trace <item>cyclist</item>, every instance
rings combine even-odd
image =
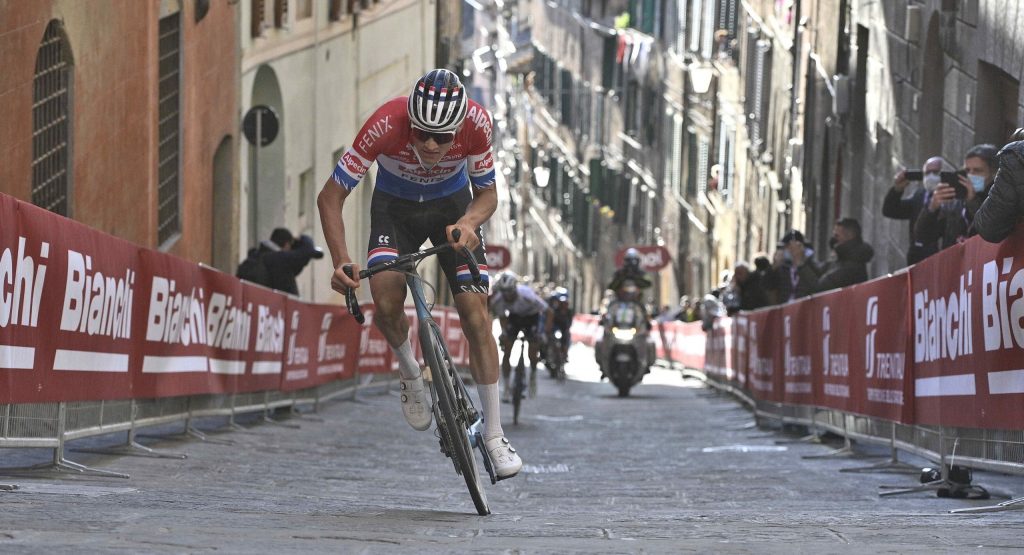
[[[569,302],[568,290],[564,287],[556,287],[546,301],[552,312],[552,326],[548,336],[548,342],[555,342],[554,333],[555,330],[560,330],[562,334],[561,340],[562,360],[567,361],[568,350],[570,343],[570,330],[574,316],[574,311]]]
[[[368,118],[319,194],[318,204],[324,232],[334,265],[331,287],[340,293],[360,285],[343,271],[348,266],[355,276],[361,268],[349,255],[342,215],[345,201],[375,160],[379,166],[371,203],[367,266],[372,266],[418,249],[428,237],[433,245],[448,242],[471,249],[479,262],[484,260],[485,248],[481,227],[498,207],[491,147],[492,127],[490,115],[481,105],[470,99],[456,74],[444,69],[434,69],[418,79],[409,95],[387,101]],[[485,264],[480,265],[482,285],[474,285],[467,265],[451,250],[438,254],[440,267],[445,271],[470,349],[470,368],[481,400],[484,416],[484,442],[497,475],[504,478],[516,475],[523,465],[520,456],[505,437],[500,421],[497,348],[489,327],[490,321],[487,304],[488,280]],[[407,286],[404,274],[384,271],[370,278],[371,295],[376,306],[374,324],[385,336],[399,363],[402,411],[412,428],[422,431],[430,428],[431,411],[421,371],[410,345],[408,320],[404,312]],[[453,230],[460,230],[460,241],[452,241]]]
[[[509,378],[511,370],[510,359],[512,346],[520,332],[524,332],[529,345],[528,355],[530,362],[530,390],[536,390],[536,365],[538,358],[541,339],[551,332],[552,314],[551,309],[530,286],[518,283],[518,277],[512,272],[505,272],[496,279],[494,285],[494,293],[490,300],[491,310],[498,315],[501,324],[503,357],[501,367],[505,385],[502,397],[506,399],[510,398]],[[538,333],[543,315],[545,324],[543,337]]]

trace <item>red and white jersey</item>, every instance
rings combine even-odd
[[[454,141],[446,155],[432,168],[426,169],[421,166],[412,145],[412,131],[407,109],[407,97],[402,96],[386,102],[365,122],[354,143],[344,154],[334,170],[333,177],[336,182],[350,191],[356,187],[374,161],[378,163],[377,189],[394,196],[421,202],[451,195],[464,188],[469,180],[478,188],[493,188],[495,181],[494,163],[491,149],[492,123],[489,113],[478,103],[470,99],[465,120],[455,135]]]

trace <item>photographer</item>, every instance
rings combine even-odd
[[[965,155],[963,169],[955,173],[942,172],[941,183],[935,190],[915,224],[915,234],[920,242],[938,241],[939,249],[944,249],[967,238],[975,214],[985,199],[994,179],[997,167],[997,150],[991,143],[973,146]]]
[[[920,171],[902,170],[896,174],[893,185],[888,192],[883,202],[882,212],[883,216],[894,219],[908,220],[910,243],[906,255],[907,264],[911,265],[937,252],[937,241],[922,242],[915,232],[915,224],[928,201],[930,193],[940,185],[940,173],[944,168],[944,159],[938,155],[927,160]]]
[[[311,237],[304,234],[297,239],[286,228],[275,228],[272,233],[269,240],[263,240],[258,247],[250,249],[246,260],[241,263],[236,273],[237,277],[277,290],[298,296],[296,277],[312,259],[321,259],[324,255],[323,250],[315,245]]]
[[[1004,146],[997,155],[999,167],[986,199],[975,216],[974,228],[986,241],[997,243],[1007,238],[1024,215],[1024,128],[1019,128],[1011,137],[1012,142]]]

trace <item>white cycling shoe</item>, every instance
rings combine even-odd
[[[521,459],[516,450],[512,447],[507,439],[503,436],[499,436],[485,441],[485,447],[493,465],[494,472],[499,479],[504,479],[513,477],[518,474],[521,469],[523,464]]]
[[[432,413],[427,398],[424,381],[421,375],[414,379],[408,380],[404,378],[400,378],[400,393],[402,409],[405,418],[411,427],[419,431],[425,431],[430,427],[432,420]]]

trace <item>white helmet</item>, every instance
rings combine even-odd
[[[428,132],[451,132],[456,130],[466,117],[468,106],[466,91],[456,74],[446,69],[434,69],[426,74],[417,81],[408,99],[408,114],[413,126]]]
[[[499,275],[495,281],[493,286],[496,291],[501,292],[510,292],[516,290],[518,283],[518,277],[514,272],[506,271]]]

